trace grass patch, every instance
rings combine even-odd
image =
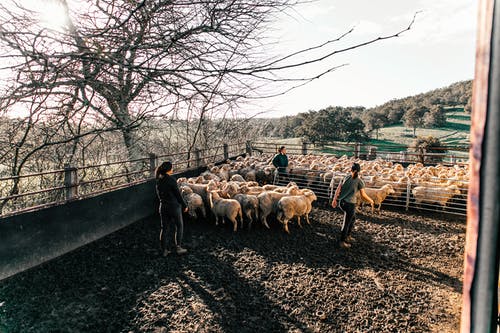
[[[469,115],[461,115],[451,114],[453,115],[448,115],[446,116],[448,120],[451,119],[458,120],[469,121],[471,120],[471,116]]]
[[[437,129],[448,130],[452,130],[457,131],[470,133],[470,124],[457,123],[453,122],[446,122],[445,126]]]

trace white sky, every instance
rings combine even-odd
[[[249,113],[256,112],[251,109],[268,111],[261,116],[268,117],[291,115],[310,110],[317,110],[330,106],[361,106],[370,107],[382,104],[392,99],[404,97],[443,87],[455,82],[473,79],[475,55],[477,15],[477,0],[418,0],[414,1],[402,0],[353,0],[349,1],[331,0],[320,0],[314,3],[300,6],[292,16],[284,16],[277,25],[274,35],[280,38],[280,47],[284,52],[304,48],[338,36],[355,25],[354,32],[335,48],[352,44],[384,35],[389,35],[406,28],[416,12],[420,11],[411,30],[404,33],[399,38],[383,41],[330,58],[325,65],[332,66],[346,63],[348,65],[286,95],[270,99],[249,107]],[[312,73],[317,67],[304,69],[300,74]]]

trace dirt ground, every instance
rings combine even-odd
[[[186,238],[189,254],[181,256],[160,257],[158,251],[158,217],[144,220],[57,259],[0,282],[0,332],[297,332],[457,332],[459,328],[465,235],[465,218],[385,211],[380,215],[359,215],[353,235],[356,239],[351,249],[343,250],[337,245],[343,215],[332,210],[315,207],[310,224],[301,229],[292,223],[290,235],[285,234],[276,222],[271,224],[271,231],[259,226],[233,234],[229,225],[217,226],[200,222],[186,222]]]

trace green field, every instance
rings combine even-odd
[[[444,145],[466,145],[469,143],[470,131],[470,115],[461,110],[454,109],[447,112],[447,122],[445,126],[440,128],[433,128],[429,129],[425,128],[416,128],[416,136],[433,136],[439,138]],[[413,129],[405,127],[403,124],[385,127],[380,129],[378,140],[372,140],[369,142],[377,146],[377,142],[381,141],[387,143],[406,145],[411,145],[415,138],[413,136]]]

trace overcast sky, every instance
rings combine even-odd
[[[353,27],[354,31],[340,43],[336,44],[338,48],[385,35],[389,35],[403,29],[408,25],[415,13],[420,11],[412,28],[396,39],[387,40],[342,54],[329,59],[323,66],[348,65],[286,95],[271,99],[254,106],[258,110],[268,110],[263,116],[269,117],[274,116],[292,115],[310,110],[317,110],[330,106],[361,106],[370,107],[381,104],[392,99],[408,96],[446,86],[452,83],[473,78],[476,36],[477,14],[477,0],[419,0],[415,1],[395,0],[355,0],[351,1],[329,0],[320,0],[312,4],[302,5],[293,13],[280,19],[273,33],[280,41],[280,48],[284,51],[304,48],[338,36]],[[312,67],[301,70],[305,73],[312,73],[320,67]]]

